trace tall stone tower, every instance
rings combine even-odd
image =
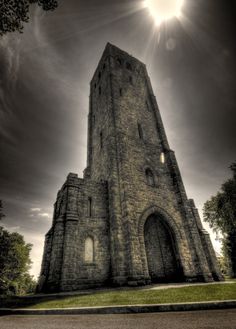
[[[46,236],[44,253],[38,291],[63,291],[108,284],[123,285],[136,285],[164,281],[209,281],[222,279],[212,245],[208,234],[203,228],[193,200],[187,198],[174,153],[169,146],[158,107],[144,63],[108,43],[92,79],[90,90],[90,105],[88,119],[88,142],[87,165],[83,179],[78,178],[76,174],[70,174],[62,188],[58,193],[52,226]]]

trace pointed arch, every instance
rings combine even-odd
[[[94,261],[94,239],[90,236],[89,236],[85,239],[84,246],[84,261],[87,263],[93,263]]]
[[[172,238],[173,238],[173,243],[175,247],[176,253],[177,263],[178,261],[180,271],[180,273],[183,267],[182,265],[181,254],[181,245],[178,243],[183,240],[181,239],[183,238],[181,232],[176,224],[170,215],[163,209],[162,208],[155,205],[152,205],[143,212],[140,216],[138,224],[138,236],[140,245],[141,257],[142,264],[144,273],[147,278],[150,278],[145,244],[144,227],[147,220],[152,215],[157,216],[166,227],[168,227],[170,233]]]
[[[181,233],[176,224],[173,220],[171,216],[163,209],[162,208],[155,205],[152,205],[144,211],[141,215],[139,219],[138,230],[139,237],[141,237],[143,235],[143,231],[144,225],[148,217],[153,214],[159,214],[167,223],[173,231],[177,239],[182,239],[182,237]]]

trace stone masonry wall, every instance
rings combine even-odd
[[[78,179],[77,175],[70,174],[66,182],[58,194],[58,199],[56,204],[60,204],[61,213],[57,208],[55,212],[54,225],[48,234],[53,236],[51,243],[46,238],[44,257],[41,276],[46,277],[44,287],[40,290],[52,291],[59,290],[64,291],[103,284],[108,281],[110,276],[109,225],[108,219],[107,186],[106,182],[94,182],[89,179],[87,180]],[[93,251],[93,261],[89,263],[85,261],[85,241],[89,236],[94,242]],[[89,209],[91,203],[91,210]]]
[[[102,86],[98,94],[92,94],[92,104],[98,104],[97,111],[102,123],[106,127],[104,131],[108,146],[102,157],[98,152],[99,134],[92,138],[92,153],[95,159],[99,159],[98,164],[91,166],[91,175],[105,175],[109,183],[116,180],[119,184],[114,192],[118,196],[114,203],[109,206],[116,207],[121,215],[117,224],[124,228],[119,240],[125,245],[124,257],[126,261],[126,274],[129,281],[142,280],[145,270],[143,266],[144,262],[140,253],[140,242],[138,231],[139,218],[143,211],[155,205],[164,210],[170,216],[173,226],[177,226],[181,239],[176,239],[185,275],[190,280],[211,280],[212,278],[194,218],[188,205],[185,191],[174,155],[169,148],[161,118],[144,65],[135,59],[114,47],[110,51],[110,65],[108,73],[102,58],[94,77],[91,86]],[[148,167],[154,173],[155,186],[148,186],[144,172]],[[107,113],[103,115],[104,108],[109,102],[110,96],[112,100],[111,106],[106,107]],[[163,152],[166,158],[165,163],[161,163],[161,156]],[[98,120],[96,131],[102,131]],[[109,117],[109,125],[104,124]],[[114,179],[110,175],[113,169]],[[103,83],[107,85],[103,89]],[[110,76],[110,86],[108,82]]]
[[[90,100],[88,120],[88,142],[87,165],[83,179],[78,178],[76,174],[70,174],[58,194],[54,209],[54,215],[52,227],[46,236],[39,291],[66,291],[112,283],[120,285],[125,284],[133,285],[150,283],[151,278],[170,279],[173,275],[175,280],[206,281],[223,279],[220,274],[215,255],[209,236],[202,228],[198,212],[192,201],[188,200],[174,152],[170,149],[155,96],[144,64],[116,47],[108,44],[98,65],[90,84]],[[153,260],[165,256],[161,266]],[[157,240],[154,238],[158,231],[159,235]],[[144,226],[148,219],[149,226]],[[168,273],[164,274],[165,268]]]

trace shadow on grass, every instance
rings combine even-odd
[[[96,294],[107,293],[114,291],[124,291],[141,290],[145,289],[146,290],[149,286],[150,288],[154,285],[144,286],[135,288],[131,287],[113,287],[111,286],[99,288],[92,288],[87,290],[66,292],[65,293],[43,294],[37,294],[22,296],[0,296],[0,308],[23,308],[37,305],[40,303],[54,301],[62,301],[69,298],[87,296]]]
[[[118,305],[126,305],[171,303],[194,302],[224,300],[236,300],[236,282],[230,283],[200,284],[194,284],[176,287],[170,286],[166,289],[168,285],[160,286],[155,285],[153,290],[151,286],[140,287],[104,288],[100,288],[83,291],[78,291],[66,293],[50,294],[52,295],[42,294],[27,296],[0,298],[0,308],[9,308],[13,309],[18,308],[34,308],[38,309],[43,308],[59,308],[84,307]]]

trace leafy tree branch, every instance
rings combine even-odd
[[[34,3],[39,5],[43,10],[48,11],[54,10],[58,5],[58,1],[54,0],[0,0],[0,36],[4,35],[8,33],[17,31],[21,33],[23,32],[24,24],[29,21],[29,12],[30,6]]]

